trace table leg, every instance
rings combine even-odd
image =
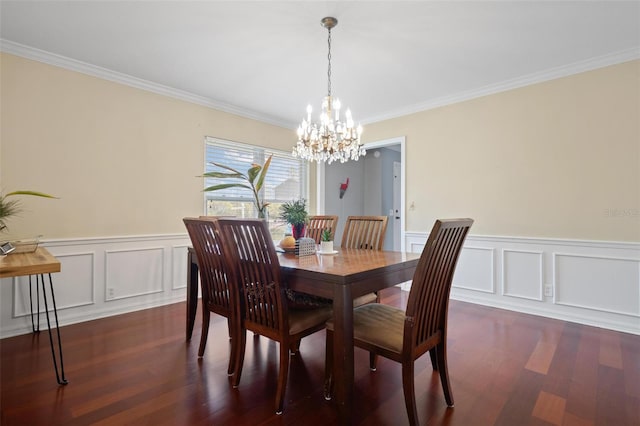
[[[337,285],[334,291],[334,335],[333,371],[334,381],[334,398],[337,405],[339,418],[339,423],[343,425],[352,425],[353,386],[354,382],[354,359],[353,336],[353,300],[350,286],[346,285]]]
[[[188,250],[187,259],[187,292],[186,315],[187,319],[186,324],[186,339],[189,340],[191,339],[194,326],[197,309],[198,295],[198,267],[195,254],[192,250]]]
[[[44,276],[42,273],[40,277],[42,288],[46,314],[48,329],[51,350],[54,367],[58,384],[64,385],[68,384],[64,371],[64,367],[62,347],[55,298],[51,274],[49,274],[49,283],[54,316],[55,318],[55,326],[57,334],[58,348],[60,366],[60,370],[59,372],[54,346],[53,337],[46,294],[46,289]]]
[[[34,333],[39,332],[39,315],[40,311],[39,304],[40,299],[39,296],[39,289],[37,279],[38,276],[36,274],[36,305],[37,321],[34,321],[34,315],[32,295],[32,277],[33,276],[29,275],[29,285],[30,307],[31,312],[32,330]]]

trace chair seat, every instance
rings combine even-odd
[[[354,339],[374,345],[399,354],[402,352],[405,312],[402,310],[391,306],[378,303],[370,303],[354,309]],[[333,331],[333,320],[329,320],[326,325],[327,329]]]
[[[314,327],[325,322],[332,317],[332,306],[327,306],[314,309],[302,310],[289,309],[289,335],[295,335],[303,331]]]
[[[372,292],[359,297],[355,299],[354,300],[353,304],[354,308],[367,304],[377,302],[377,294]]]

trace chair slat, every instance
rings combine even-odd
[[[342,248],[354,248],[361,249],[382,250],[384,243],[388,219],[388,216],[348,216],[343,233],[341,245]]]
[[[338,220],[338,216],[332,215],[318,215],[309,217],[309,222],[306,228],[306,236],[309,238],[313,238],[318,245],[321,241],[321,237],[322,233],[325,229],[330,229],[332,237],[332,239],[335,235],[335,231],[337,226]]]

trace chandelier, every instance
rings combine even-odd
[[[346,110],[343,121],[340,117],[341,104],[339,100],[332,97],[331,88],[331,29],[337,25],[337,19],[332,17],[326,17],[321,20],[321,25],[328,29],[328,93],[322,103],[322,110],[319,123],[311,122],[312,105],[307,106],[307,117],[302,122],[297,131],[298,140],[293,149],[292,155],[306,160],[331,163],[338,160],[342,163],[349,160],[358,160],[359,156],[366,154],[364,147],[360,142],[362,131],[362,126],[355,127],[350,110]]]

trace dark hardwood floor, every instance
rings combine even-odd
[[[25,335],[1,340],[1,425],[24,425],[277,425],[336,424],[336,415],[331,402],[323,399],[324,331],[303,340],[300,355],[292,357],[284,413],[279,417],[273,412],[279,348],[269,339],[249,336],[243,374],[239,389],[231,389],[226,372],[229,346],[226,319],[213,315],[205,358],[197,359],[201,317],[197,318],[193,340],[185,341],[185,304],[181,303],[61,328],[68,386],[56,385],[46,330],[37,335]],[[460,302],[451,301],[449,323],[449,367],[456,408],[446,408],[438,375],[432,371],[428,355],[416,362],[416,390],[420,422],[425,425],[640,425],[640,336],[632,335]],[[399,365],[380,358],[377,372],[368,371],[368,353],[356,350],[354,413],[357,425],[407,425]],[[395,288],[383,291],[383,302],[403,307],[407,294]]]

